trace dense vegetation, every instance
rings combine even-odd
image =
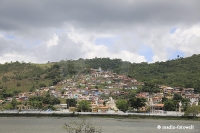
[[[196,91],[200,92],[200,55],[193,55],[192,57],[184,58],[178,58],[175,60],[173,60],[165,62],[158,62],[150,64],[144,63],[136,64],[132,64],[132,66],[129,74],[132,76],[136,77],[136,78],[145,82],[156,84],[162,84],[172,86],[177,86],[189,88],[195,88],[195,92]]]
[[[6,89],[27,91],[31,91],[36,88],[47,86],[54,85],[58,82],[68,77],[75,77],[72,75],[83,73],[89,73],[90,68],[98,69],[100,66],[104,70],[108,70],[120,74],[125,74],[136,79],[145,83],[145,87],[142,88],[145,90],[150,91],[152,90],[156,92],[156,87],[161,84],[164,85],[184,87],[191,88],[195,88],[195,92],[200,92],[200,55],[194,55],[187,58],[179,58],[171,60],[165,62],[145,63],[147,62],[139,63],[133,63],[122,61],[121,59],[99,58],[89,59],[67,60],[63,60],[59,62],[55,63],[39,64],[35,64],[20,62],[15,62],[0,64],[0,89]]]

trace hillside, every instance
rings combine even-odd
[[[131,69],[132,70],[129,70],[131,76],[137,77],[137,79],[142,81],[144,82],[148,82],[154,84],[162,84],[172,86],[176,86],[190,88],[195,88],[195,90],[199,92],[200,90],[200,55],[193,55],[193,56],[186,58],[180,58],[173,60],[165,62],[158,62],[151,64],[144,63],[136,64],[132,64]]]
[[[44,65],[39,65],[28,63],[13,62],[13,63],[0,64],[0,89],[4,89],[3,88],[12,90],[23,91],[28,91],[35,88],[35,87],[39,87],[40,85],[49,83],[51,81],[49,80],[44,80],[45,72],[48,68],[52,66]]]
[[[0,64],[0,89],[5,89],[21,91],[31,91],[36,88],[47,86],[54,85],[61,80],[71,77],[75,74],[83,73],[87,74],[89,72],[89,68],[93,68],[96,69],[100,67],[104,70],[108,70],[120,74],[125,74],[138,80],[144,82],[148,86],[152,86],[160,84],[172,86],[186,87],[189,88],[191,87],[196,89],[194,90],[200,92],[200,55],[194,55],[187,58],[180,58],[164,62],[158,62],[150,64],[144,62],[142,63],[135,63],[125,62],[120,59],[99,58],[89,59],[69,60],[65,61],[63,60],[59,62],[55,63],[39,64],[26,63],[14,62],[10,63]]]

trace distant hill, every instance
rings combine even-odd
[[[195,88],[195,92],[196,91],[200,92],[200,55],[193,55],[193,56],[185,58],[177,58],[177,59],[164,62],[158,62],[150,64],[144,63],[136,64],[132,64],[129,71],[130,72],[129,74],[144,82],[150,82],[154,84],[162,84],[177,87],[177,86],[182,87],[190,88]]]
[[[36,88],[58,84],[56,83],[66,78],[71,77],[75,74],[84,73],[88,73],[90,68],[98,69],[100,66],[104,70],[108,70],[120,74],[125,74],[128,76],[135,78],[139,81],[146,83],[148,85],[152,85],[156,84],[157,85],[161,84],[165,85],[191,88],[195,88],[195,92],[196,91],[200,92],[200,55],[195,55],[185,58],[178,58],[174,60],[170,60],[165,62],[157,62],[149,64],[145,62],[141,63],[133,63],[122,61],[121,59],[99,58],[89,59],[67,60],[68,61],[63,60],[57,63],[37,64],[28,63],[14,62],[10,63],[0,64],[0,89],[6,89],[22,91],[31,91]]]

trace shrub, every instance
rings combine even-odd
[[[102,132],[100,127],[96,127],[95,125],[90,122],[85,122],[87,121],[83,120],[79,122],[75,121],[70,122],[70,126],[69,124],[65,124],[64,127],[67,131],[69,133],[100,133]]]

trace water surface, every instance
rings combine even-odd
[[[91,122],[98,126],[102,127],[102,133],[180,133],[200,133],[200,123],[199,121],[181,120],[162,120],[140,119],[124,119],[104,118],[86,118],[86,120]],[[74,120],[80,121],[83,118],[67,117],[62,118],[50,117],[42,117],[38,118],[34,117],[0,117],[0,133],[66,133],[66,131],[63,127],[64,124]],[[195,129],[188,130],[190,129],[158,129],[157,127],[158,125],[163,126],[171,126],[169,125],[178,126],[176,125],[188,126],[193,125]]]

